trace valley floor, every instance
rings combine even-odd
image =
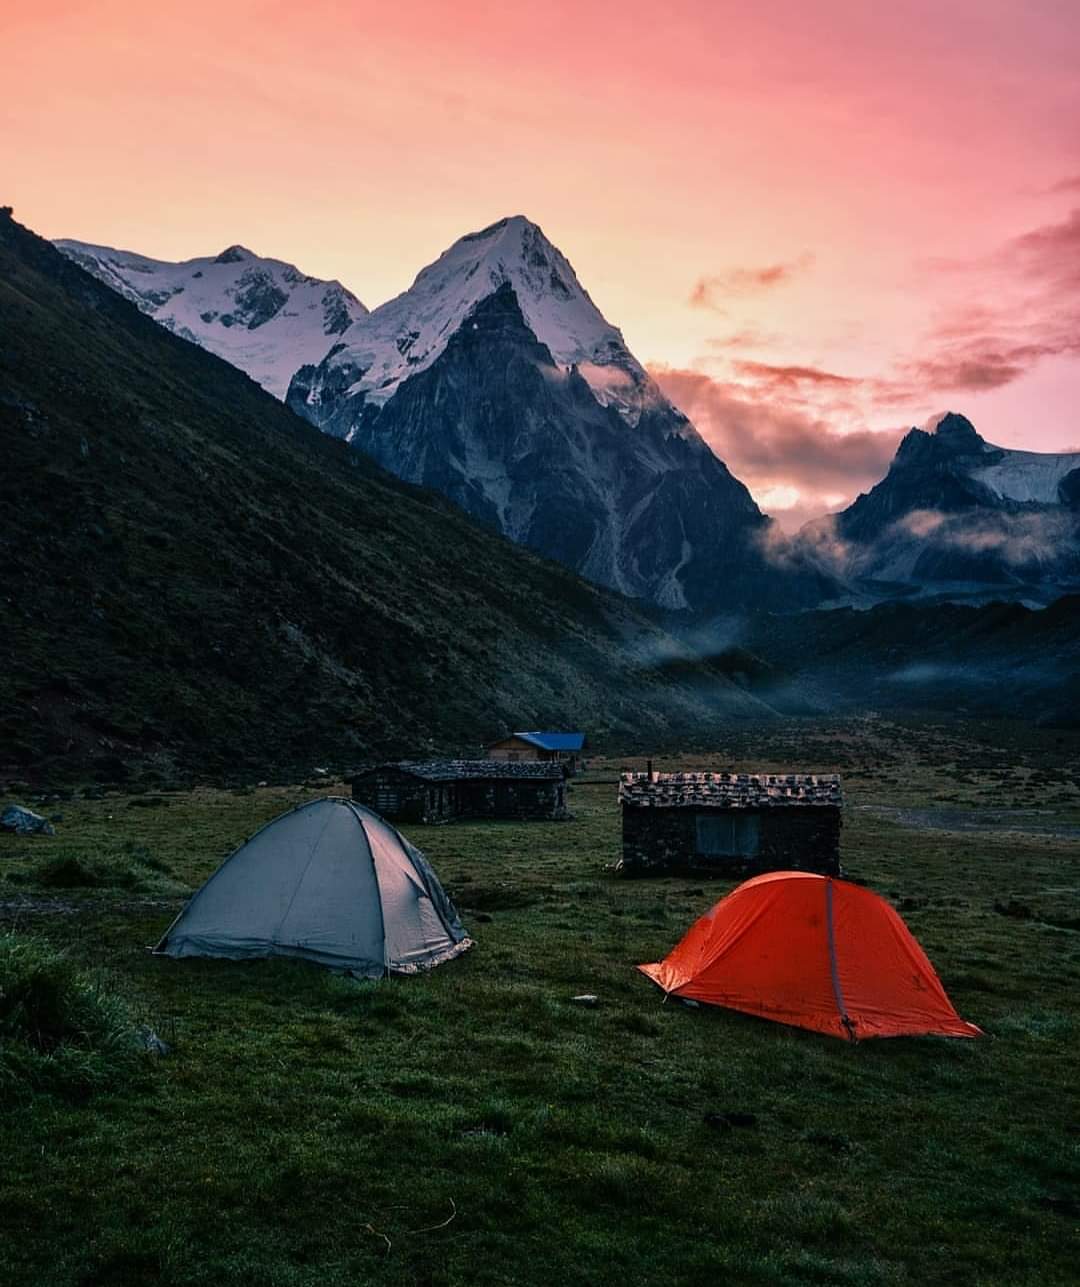
[[[0,1283],[57,1284],[302,1285],[853,1283],[1056,1284],[1076,1281],[1080,1203],[1080,1000],[1080,738],[1008,725],[908,724],[869,720],[718,735],[716,748],[656,760],[659,766],[840,770],[847,798],[842,857],[847,871],[895,902],[934,962],[958,1011],[990,1034],[984,1041],[900,1040],[851,1045],[727,1012],[670,1005],[633,967],[662,956],[731,883],[680,879],[617,881],[606,870],[618,851],[617,768],[643,761],[597,760],[571,790],[573,822],[406,829],[439,871],[478,946],[425,977],[359,985],[299,964],[163,960],[146,954],[191,890],[255,827],[298,801],[345,785],[81,799],[43,807],[63,814],[55,839],[0,837],[0,927],[46,935],[127,995],[173,1051],[82,1104],[45,1094],[4,1104],[0,1127]],[[717,1131],[706,1114],[751,1113],[755,1124]],[[570,1004],[582,992],[600,995],[595,1010]]]

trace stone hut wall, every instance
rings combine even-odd
[[[464,817],[520,820],[559,819],[567,817],[565,783],[560,779],[542,780],[499,780],[467,781],[456,785],[461,797],[459,816]]]
[[[736,858],[699,854],[697,843],[697,817],[717,814],[716,810],[687,807],[658,808],[622,806],[622,856],[615,869],[625,875],[643,875],[687,871],[705,874],[749,876],[775,870],[805,870],[834,876],[840,873],[839,848],[841,820],[840,808],[820,806],[783,806],[753,811],[759,820],[759,840],[756,853],[752,857]]]
[[[360,776],[353,780],[352,798],[391,821],[433,824],[468,818],[484,818],[514,820],[561,819],[568,817],[565,782],[561,779],[465,779],[454,781],[431,781],[391,770],[380,770]]]
[[[382,770],[363,775],[353,781],[352,798],[393,822],[435,823],[449,820],[456,815],[456,807],[452,792],[452,783],[429,782],[404,773]]]

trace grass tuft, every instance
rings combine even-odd
[[[135,892],[177,893],[184,887],[172,877],[168,864],[154,856],[146,846],[127,843],[116,853],[90,856],[80,851],[64,851],[55,853],[22,871],[11,871],[7,880],[16,885],[69,890],[123,890]]]
[[[122,1072],[133,1067],[139,1053],[138,1030],[126,1001],[76,966],[64,953],[33,937],[6,931],[0,935],[0,1100],[17,1098],[42,1089],[81,1097],[105,1085]]]

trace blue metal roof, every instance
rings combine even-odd
[[[520,738],[542,749],[553,751],[580,751],[583,747],[585,736],[582,732],[567,732],[533,731],[531,732],[517,732],[512,735]]]

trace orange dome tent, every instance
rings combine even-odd
[[[980,1029],[958,1017],[927,957],[895,910],[870,890],[844,881],[807,872],[785,871],[763,874],[740,885],[702,917],[663,961],[637,967],[670,995],[727,1007],[783,1023],[850,1039],[927,1034],[967,1037],[983,1035]]]

